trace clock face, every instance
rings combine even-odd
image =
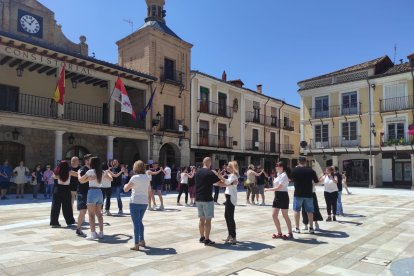
[[[36,34],[40,31],[41,27],[39,22],[37,19],[30,15],[26,14],[27,15],[23,15],[20,19],[20,25],[25,32],[32,34]]]

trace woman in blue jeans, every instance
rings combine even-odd
[[[125,184],[124,188],[124,192],[132,191],[130,201],[130,208],[131,218],[133,222],[134,228],[134,234],[135,246],[129,249],[133,250],[138,251],[140,246],[144,247],[146,246],[144,236],[144,226],[142,221],[148,204],[148,196],[151,191],[150,179],[145,172],[145,165],[143,161],[139,160],[134,163],[133,168],[135,175],[131,177],[129,183]]]

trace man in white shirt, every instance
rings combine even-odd
[[[167,164],[166,167],[164,169],[164,175],[165,173],[164,180],[165,190],[167,191],[171,191],[171,169]]]

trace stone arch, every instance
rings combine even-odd
[[[161,146],[159,153],[159,160],[158,160],[160,165],[163,166],[169,165],[170,167],[174,166],[179,167],[181,164],[181,155],[179,147],[176,144],[172,143],[166,143]]]
[[[81,159],[83,159],[83,156],[90,153],[89,150],[82,146],[80,146],[76,145],[76,146],[71,147],[66,153],[64,157],[67,160],[71,159],[74,156],[76,156],[80,158]]]
[[[5,160],[8,160],[10,166],[14,167],[18,165],[20,161],[26,161],[25,158],[25,145],[24,145],[20,143],[8,141],[1,141],[0,144],[0,161],[2,165]]]

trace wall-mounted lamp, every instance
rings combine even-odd
[[[322,158],[325,162],[327,160],[327,156],[324,154]]]
[[[20,134],[16,128],[15,128],[12,133],[12,136],[13,140],[18,140],[19,136],[19,134]]]
[[[152,125],[153,127],[159,125],[161,121],[161,116],[160,112],[157,112],[156,117],[156,118],[157,119],[153,120]]]
[[[71,82],[72,84],[72,88],[76,89],[77,88],[78,82],[77,80],[73,80],[72,78]]]
[[[375,90],[376,86],[375,84],[371,84],[371,88]]]
[[[69,137],[68,136],[68,141],[70,145],[73,145],[75,138],[72,133],[71,133]]]
[[[371,129],[371,133],[375,136],[376,136],[376,132],[375,127],[376,127],[374,123],[372,123],[370,127]]]
[[[24,71],[23,67],[19,64],[17,68],[16,69],[16,73],[18,77],[22,77],[23,75],[23,71]]]

